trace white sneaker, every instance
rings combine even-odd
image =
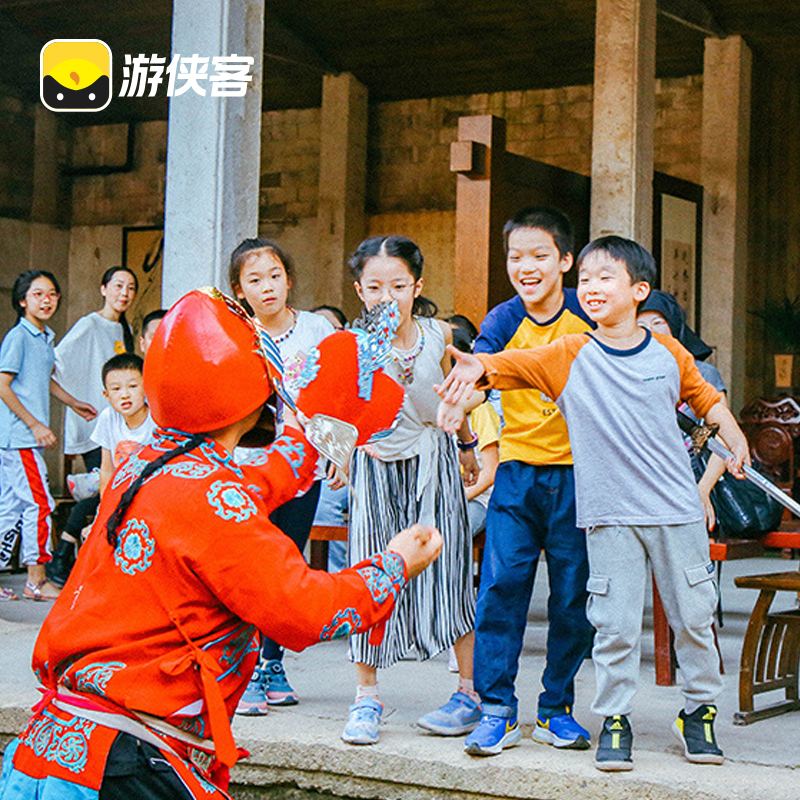
[[[67,476],[67,483],[71,496],[77,501],[88,499],[99,495],[99,470],[95,469],[88,473],[71,474]]]

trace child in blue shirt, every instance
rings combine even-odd
[[[47,485],[47,472],[41,449],[55,445],[56,438],[49,428],[49,397],[51,393],[88,421],[97,415],[93,407],[76,399],[60,387],[51,377],[55,361],[54,344],[55,335],[46,323],[57,310],[60,293],[56,278],[48,271],[30,270],[17,277],[12,290],[12,304],[20,320],[7,334],[0,345],[0,433],[0,566],[7,565],[19,529],[22,541],[20,562],[28,567],[28,575],[23,597],[32,600],[53,600],[60,591],[46,581],[45,565],[51,558],[50,517],[54,504]],[[0,588],[0,600],[17,600],[17,595],[11,590]]]

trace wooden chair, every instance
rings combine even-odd
[[[760,589],[760,593],[752,613],[744,639],[740,666],[739,711],[734,714],[734,724],[744,725],[793,710],[800,710],[798,695],[798,673],[800,669],[800,608],[770,614],[770,608],[777,591],[800,592],[800,572],[791,572],[735,577],[736,587]],[[785,699],[756,711],[754,707],[754,695],[780,689],[785,690]]]

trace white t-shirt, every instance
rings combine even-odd
[[[124,352],[123,329],[120,323],[107,320],[97,312],[92,312],[77,321],[56,347],[55,379],[62,388],[79,400],[90,403],[99,413],[109,406],[103,394],[102,367],[113,356]],[[68,407],[65,411],[64,440],[64,453],[69,454],[82,454],[95,449],[96,445],[91,439],[97,420],[86,421]]]
[[[93,445],[109,450],[112,456],[113,464],[115,468],[135,450],[152,436],[156,426],[149,412],[144,420],[138,427],[133,429],[129,428],[123,416],[112,408],[108,407],[99,414],[96,426],[92,436]]]

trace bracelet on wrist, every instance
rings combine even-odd
[[[457,440],[457,447],[462,451],[468,451],[473,450],[477,447],[478,443],[478,435],[473,433],[473,437],[471,441],[464,442],[460,440]]]

